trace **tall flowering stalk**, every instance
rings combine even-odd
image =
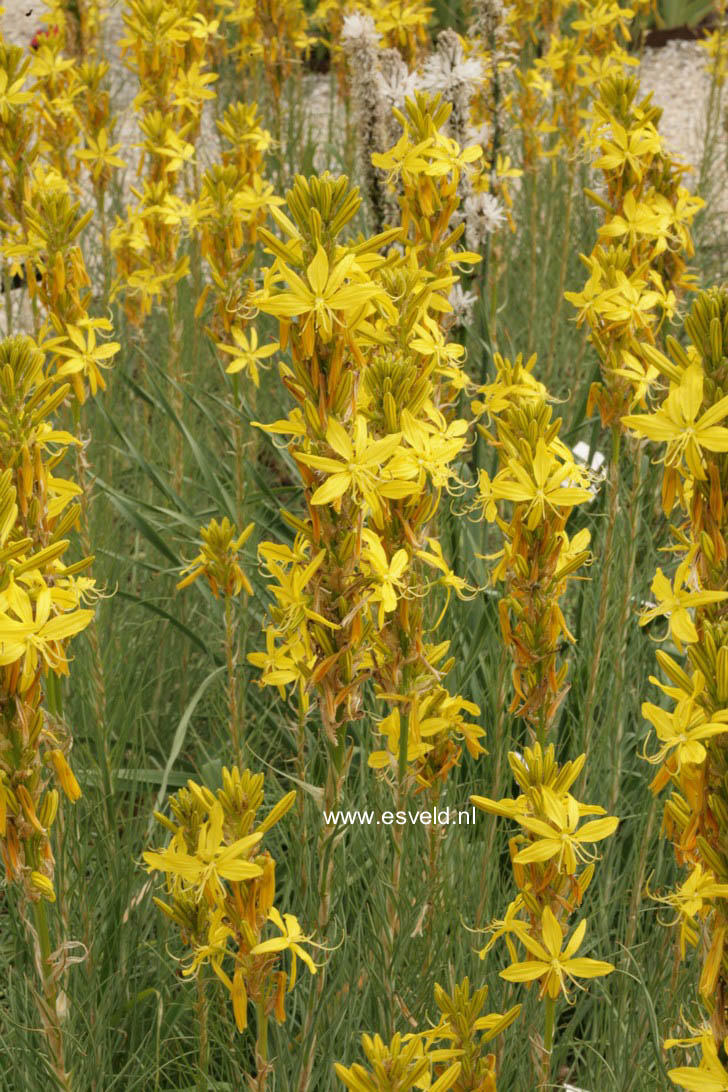
[[[25,175],[32,167],[38,151],[35,135],[34,111],[28,108],[34,98],[27,84],[29,74],[30,60],[19,46],[8,45],[0,33],[0,79],[6,86],[0,106],[0,157],[4,167],[0,175],[0,240],[5,241],[24,230]],[[5,307],[5,331],[8,336],[13,332],[13,314],[11,288],[13,277],[19,277],[23,271],[23,265],[10,259],[0,250],[2,257],[1,275]]]
[[[239,619],[236,601],[242,592],[252,595],[252,587],[240,564],[239,553],[255,527],[251,522],[240,534],[226,517],[219,524],[215,519],[201,529],[201,548],[199,553],[183,570],[184,574],[177,585],[178,589],[187,587],[201,577],[205,578],[215,598],[224,598],[224,648],[227,682],[230,732],[233,752],[237,764],[242,765],[243,747],[241,736],[243,728],[238,691],[239,642],[238,637]]]
[[[179,928],[181,940],[189,951],[183,958],[182,976],[197,978],[200,1088],[207,1088],[209,1059],[206,1017],[207,1010],[203,971],[208,965],[229,992],[237,1031],[246,1031],[250,1003],[256,1008],[255,1074],[250,1077],[256,1092],[264,1092],[271,1067],[268,1049],[268,1024],[272,1015],[280,1025],[285,1019],[285,996],[295,987],[298,958],[315,974],[317,969],[306,947],[313,942],[303,934],[297,918],[276,908],[275,859],[262,845],[264,837],[287,813],[295,801],[295,791],[281,798],[262,820],[257,817],[263,801],[263,775],[236,767],[222,769],[222,787],[215,792],[192,781],[169,800],[172,818],[155,811],[156,820],[173,835],[167,847],[142,854],[149,872],[163,872],[165,877],[164,899],[154,896],[155,905]],[[290,952],[290,971],[283,970],[282,956]]]
[[[583,748],[590,748],[597,691],[598,674],[607,626],[607,592],[614,554],[614,537],[621,485],[622,417],[637,405],[642,405],[658,374],[646,352],[658,342],[665,323],[672,318],[678,298],[694,286],[685,261],[694,254],[690,226],[703,201],[689,193],[681,182],[686,168],[673,160],[664,148],[657,129],[660,113],[648,97],[639,99],[639,83],[633,76],[609,75],[602,80],[593,107],[588,144],[603,175],[605,195],[586,192],[606,214],[593,250],[585,262],[590,275],[581,293],[566,293],[564,297],[578,309],[577,323],[586,322],[601,365],[602,379],[590,389],[588,413],[597,407],[603,427],[611,429],[612,449],[608,481],[608,518],[604,544],[592,667],[588,682],[583,719]],[[636,540],[637,502],[642,475],[639,459],[633,467],[633,484],[629,514],[632,544]],[[620,633],[625,630],[631,595],[635,558],[633,545],[620,612]],[[617,671],[623,670],[624,654],[617,657]]]
[[[658,568],[651,588],[656,603],[641,615],[640,624],[665,619],[664,640],[670,640],[670,652],[659,650],[656,656],[666,682],[651,678],[663,693],[658,704],[645,701],[641,711],[654,730],[657,746],[644,746],[644,757],[658,768],[650,787],[655,795],[669,786],[672,791],[664,806],[663,831],[673,844],[678,864],[690,872],[675,891],[659,898],[674,911],[680,930],[680,954],[683,959],[691,946],[699,949],[702,967],[697,991],[709,1018],[709,1027],[687,1043],[701,1045],[699,1068],[681,1067],[669,1071],[674,1084],[687,1089],[728,1087],[728,1073],[718,1056],[728,1035],[728,947],[728,799],[726,791],[728,712],[728,627],[725,620],[728,597],[728,394],[728,290],[718,287],[700,293],[685,320],[686,347],[670,337],[667,356],[648,345],[643,349],[650,365],[667,385],[667,397],[648,412],[624,415],[621,423],[637,436],[659,444],[657,459],[663,466],[662,499],[664,513],[670,520],[677,565],[673,575]]]
[[[569,580],[589,559],[589,534],[583,531],[570,538],[565,527],[574,507],[592,499],[588,477],[559,438],[560,419],[553,420],[546,390],[532,375],[535,357],[525,364],[520,356],[514,364],[495,354],[496,380],[481,388],[475,411],[486,416],[491,426],[484,434],[498,452],[499,470],[493,479],[481,469],[477,503],[484,517],[500,527],[504,544],[493,577],[506,585],[498,606],[502,636],[513,662],[513,699],[509,710],[528,724],[530,741],[521,754],[512,751],[507,759],[522,794],[498,801],[477,795],[470,798],[481,810],[517,821],[522,831],[510,840],[511,861],[519,892],[502,919],[487,927],[493,936],[481,953],[482,958],[499,938],[505,938],[512,963],[500,975],[510,982],[538,982],[545,1009],[544,1040],[536,1043],[538,1088],[549,1088],[556,1002],[562,993],[568,1001],[568,982],[608,974],[614,969],[610,963],[576,956],[585,936],[586,918],[571,931],[571,921],[594,875],[594,845],[613,834],[619,821],[599,806],[583,804],[570,791],[584,766],[586,755],[559,765],[553,741],[560,707],[567,692],[568,661],[561,659],[560,644],[573,640],[566,623],[561,602]],[[499,515],[497,506],[504,500],[510,504],[510,519]],[[522,959],[517,954],[517,944],[525,951]]]
[[[234,46],[235,61],[246,92],[250,96],[251,73],[258,68],[262,69],[264,90],[273,116],[274,135],[280,151],[283,141],[283,109],[282,94],[287,82],[294,77],[300,88],[299,74],[302,62],[314,41],[308,31],[308,16],[301,0],[255,0],[251,3],[246,0],[230,0],[224,6],[231,8],[225,19],[235,26],[237,39]],[[259,98],[260,84],[256,81],[255,97]],[[281,178],[282,161],[281,157],[279,173]]]
[[[370,349],[365,375],[366,413],[376,428],[401,431],[404,442],[390,463],[395,472],[413,483],[408,495],[390,500],[387,519],[376,535],[368,534],[364,565],[383,588],[371,598],[379,601],[373,675],[379,696],[392,708],[378,727],[387,745],[371,754],[368,762],[391,782],[396,810],[402,809],[411,791],[425,791],[435,807],[450,770],[459,762],[465,748],[473,759],[483,753],[482,728],[468,719],[481,713],[477,704],[449,693],[443,681],[455,661],[447,657],[449,642],[432,640],[453,592],[462,598],[470,594],[466,582],[451,570],[438,537],[438,517],[442,496],[463,490],[454,468],[466,445],[467,422],[456,416],[457,397],[468,380],[463,368],[464,349],[447,337],[453,311],[446,295],[457,281],[456,266],[476,263],[478,256],[459,248],[465,225],[452,225],[460,204],[460,182],[481,155],[478,145],[463,148],[442,130],[452,110],[439,96],[419,95],[394,113],[404,132],[388,152],[373,156],[374,165],[387,170],[391,188],[400,190],[403,256],[380,273],[391,295],[398,300],[399,322],[392,332],[381,322],[382,347]],[[388,907],[388,950],[392,953],[399,926],[402,830],[395,827],[392,890]],[[440,837],[434,827],[430,828],[429,879],[434,890]],[[428,594],[439,583],[446,591],[445,607],[438,612]]]
[[[203,176],[198,199],[190,210],[203,259],[209,268],[210,279],[197,300],[195,315],[200,318],[209,299],[212,303],[212,314],[205,330],[214,343],[227,374],[231,376],[232,401],[230,423],[235,470],[236,518],[242,523],[245,492],[245,454],[254,444],[243,425],[241,379],[246,382],[251,403],[259,386],[259,373],[266,361],[279,347],[277,342],[259,344],[257,329],[251,323],[255,311],[248,301],[255,288],[252,266],[258,229],[266,220],[270,208],[283,203],[263,176],[263,162],[271,144],[271,134],[261,126],[257,106],[234,103],[229,106],[217,124],[222,146],[221,162],[210,167]]]
[[[198,188],[195,147],[199,134],[204,104],[216,97],[211,87],[218,75],[207,70],[208,44],[218,31],[218,21],[210,21],[187,0],[131,0],[124,14],[126,34],[120,43],[127,66],[137,76],[140,87],[133,104],[139,118],[141,156],[136,170],[142,188],[133,190],[137,203],[127,208],[125,219],[118,218],[109,240],[116,259],[117,276],[112,287],[112,300],[121,296],[128,321],[140,326],[158,300],[166,311],[169,345],[166,361],[172,388],[171,402],[178,419],[182,412],[182,325],[178,309],[177,286],[190,272],[190,257],[181,243],[188,224],[188,208],[184,198],[190,199]],[[182,434],[172,421],[170,425],[170,451],[174,491],[180,492],[183,472]]]
[[[69,36],[68,22],[59,5],[51,4],[46,18],[47,28],[36,37],[34,54],[30,67],[30,74],[36,79],[32,87],[36,104],[35,120],[37,129],[39,155],[45,164],[53,168],[78,192],[79,166],[74,153],[79,141],[80,127],[75,101],[80,90],[77,74],[77,61],[65,53]]]
[[[327,176],[297,180],[285,197],[293,220],[276,210],[273,217],[286,235],[285,242],[262,228],[261,237],[276,259],[264,273],[264,286],[250,301],[279,320],[280,349],[290,348],[292,365],[281,365],[282,379],[298,404],[288,417],[263,428],[289,437],[289,449],[300,472],[305,515],[283,514],[297,534],[293,548],[266,541],[258,546],[275,600],[267,633],[267,651],[251,660],[263,667],[261,683],[281,687],[297,683],[302,715],[308,710],[308,689],[316,689],[328,764],[324,808],[335,809],[350,757],[346,737],[347,723],[361,716],[361,686],[370,673],[371,628],[365,614],[366,588],[359,575],[367,525],[382,526],[387,500],[413,491],[411,485],[388,468],[402,436],[396,431],[377,438],[357,407],[362,351],[374,332],[370,319],[380,312],[392,320],[397,316],[387,292],[373,280],[370,272],[385,260],[376,255],[386,236],[356,244],[343,242],[342,232],[358,209],[361,199],[345,177],[335,181]],[[321,879],[321,927],[328,921],[331,861]],[[325,842],[333,835],[331,830],[321,831]]]
[[[116,171],[127,165],[119,154],[122,145],[114,142],[115,119],[112,114],[108,82],[109,64],[105,61],[89,60],[79,66],[77,75],[81,90],[77,100],[77,110],[82,122],[85,146],[75,152],[76,158],[82,162],[89,174],[98,216],[98,228],[101,246],[104,308],[108,306],[112,270],[108,220],[108,195]]]
[[[68,383],[59,385],[46,366],[45,355],[29,337],[13,337],[0,343],[0,387],[2,398],[0,421],[0,559],[0,843],[7,881],[17,896],[19,913],[27,929],[40,984],[37,1002],[53,1075],[61,1089],[69,1088],[56,955],[46,906],[56,900],[51,829],[61,801],[56,784],[72,803],[82,794],[68,762],[72,734],[61,713],[60,678],[68,674],[68,641],[91,622],[94,612],[81,604],[93,591],[93,580],[79,575],[91,559],[69,564],[65,557],[70,542],[66,536],[78,521],[80,487],[73,481],[57,476],[56,469],[66,453],[79,442],[72,435],[54,426],[53,414],[69,393]]]

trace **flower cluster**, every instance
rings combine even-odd
[[[128,67],[138,77],[140,89],[133,102],[138,115],[141,140],[137,174],[142,188],[133,191],[137,203],[127,209],[125,219],[118,218],[109,240],[115,256],[117,273],[112,290],[112,298],[122,298],[128,321],[140,325],[158,298],[166,298],[169,307],[175,285],[189,273],[189,255],[180,253],[181,237],[187,221],[187,208],[180,192],[181,183],[192,168],[204,104],[216,96],[211,86],[218,76],[207,69],[208,45],[217,33],[218,20],[210,20],[192,3],[169,0],[132,0],[124,14],[126,34],[121,43]],[[173,345],[179,336],[176,326],[171,332]]]
[[[66,757],[71,745],[69,730],[54,699],[53,677],[68,674],[67,641],[90,623],[94,612],[83,605],[93,589],[93,581],[80,574],[91,559],[71,564],[65,558],[69,545],[68,533],[78,521],[80,488],[72,481],[55,475],[59,463],[78,440],[53,424],[53,414],[69,392],[68,384],[59,385],[48,372],[44,354],[31,338],[20,336],[0,342],[0,383],[3,411],[0,421],[0,462],[5,469],[0,479],[0,665],[2,669],[2,745],[0,757],[0,834],[7,879],[22,886],[26,898],[54,900],[52,853],[49,834],[58,806],[58,792],[51,787],[54,777],[72,802],[81,794]]]
[[[680,928],[681,955],[695,945],[702,949],[702,967],[698,991],[711,1019],[711,1032],[702,1037],[703,1061],[697,1075],[709,1070],[728,1030],[726,1001],[726,937],[728,929],[728,801],[726,791],[728,712],[728,628],[726,624],[728,537],[726,481],[728,473],[728,383],[728,291],[716,288],[699,294],[685,320],[686,347],[669,337],[668,357],[649,345],[644,351],[651,366],[668,386],[667,396],[649,412],[625,415],[622,424],[638,437],[658,443],[663,471],[662,505],[671,525],[678,562],[672,581],[659,568],[651,588],[656,603],[639,620],[644,624],[664,617],[671,651],[659,650],[656,657],[667,681],[650,678],[663,694],[658,703],[645,702],[641,710],[654,729],[658,747],[644,756],[657,766],[652,792],[673,787],[664,809],[664,831],[674,845],[677,862],[691,870],[686,882],[663,900],[674,909]],[[682,1088],[708,1087],[700,1075],[689,1078],[683,1069],[670,1074]]]
[[[487,520],[496,522],[505,540],[493,576],[506,584],[498,607],[503,640],[513,659],[513,712],[528,724],[533,742],[521,755],[511,751],[508,761],[522,795],[497,801],[477,795],[470,798],[481,810],[517,821],[522,831],[510,840],[511,860],[519,892],[502,919],[488,927],[493,935],[481,956],[504,936],[512,963],[500,975],[510,982],[540,982],[540,996],[547,999],[542,1078],[548,1075],[553,1027],[553,1004],[561,992],[568,998],[568,980],[605,975],[614,970],[610,963],[575,956],[584,938],[586,919],[582,920],[564,944],[570,918],[579,906],[594,874],[594,845],[613,834],[619,823],[599,806],[582,804],[570,791],[585,765],[586,756],[558,765],[553,743],[545,744],[555,726],[560,706],[567,692],[568,662],[558,663],[562,641],[572,641],[560,603],[570,578],[590,559],[588,530],[569,537],[565,527],[574,507],[592,500],[589,476],[559,438],[560,420],[553,420],[546,389],[531,373],[535,360],[511,362],[495,354],[496,380],[480,388],[474,411],[487,417],[491,429],[480,428],[498,453],[499,469],[493,479],[481,469],[476,506]],[[501,501],[510,502],[509,521],[497,512]],[[518,959],[515,941],[525,949],[526,959]],[[584,817],[601,816],[582,823]]]
[[[594,163],[603,173],[605,194],[588,193],[606,214],[591,255],[585,261],[590,274],[582,293],[566,293],[566,297],[578,310],[578,323],[586,321],[602,366],[603,384],[593,384],[589,405],[598,407],[603,425],[619,427],[619,420],[634,404],[641,403],[658,373],[645,355],[645,346],[654,345],[663,323],[674,315],[677,296],[694,286],[684,261],[693,254],[690,226],[703,201],[689,193],[681,181],[686,168],[667,155],[656,127],[661,111],[652,105],[649,97],[639,100],[639,82],[633,77],[609,75],[601,81],[593,107],[589,146],[596,155]]]
[[[365,241],[342,246],[339,235],[360,202],[345,180],[323,179],[297,182],[286,198],[295,223],[277,212],[274,217],[288,237],[285,243],[263,229],[261,236],[277,258],[254,301],[262,311],[279,316],[281,348],[290,347],[293,367],[282,365],[283,380],[300,405],[288,417],[265,428],[289,436],[290,449],[302,476],[307,516],[285,515],[298,534],[292,548],[264,542],[259,546],[275,598],[261,682],[281,686],[296,681],[307,708],[306,690],[317,688],[325,733],[332,745],[341,741],[342,726],[361,715],[361,684],[374,675],[383,691],[409,718],[409,705],[437,685],[443,671],[434,667],[447,651],[424,642],[420,598],[432,579],[458,584],[428,529],[441,492],[453,478],[450,465],[464,445],[464,422],[445,420],[437,392],[442,376],[459,386],[461,347],[445,341],[437,318],[449,304],[436,290],[455,280],[449,268],[459,258],[446,227],[424,246],[414,225],[403,256],[392,250],[386,259],[376,252],[401,233],[399,228]],[[428,214],[445,222],[438,190],[423,170],[423,184],[437,197]],[[461,702],[449,712],[453,731],[462,733]],[[447,708],[443,691],[432,707]],[[430,742],[418,751],[418,759],[433,749]],[[414,164],[408,182],[415,192]],[[405,137],[391,154],[406,149]],[[442,171],[443,187],[453,183]],[[398,745],[391,759],[398,763]]]
[[[505,1013],[483,1013],[488,993],[487,986],[472,991],[467,976],[449,995],[438,983],[433,991],[439,1011],[438,1024],[424,1031],[395,1035],[388,1045],[378,1036],[362,1035],[362,1046],[369,1067],[356,1063],[349,1067],[336,1063],[334,1068],[338,1078],[350,1092],[410,1092],[417,1089],[426,1089],[430,1092],[497,1092],[495,1055],[485,1048],[517,1019],[521,1008],[518,1004]]]
[[[285,1018],[285,996],[295,985],[298,958],[315,974],[317,969],[305,945],[310,944],[294,914],[281,914],[275,905],[275,859],[261,845],[263,837],[280,821],[295,802],[295,791],[284,796],[261,821],[256,817],[263,800],[263,775],[236,768],[222,770],[222,787],[215,793],[192,781],[169,800],[172,818],[155,811],[155,817],[173,836],[166,848],[143,853],[148,872],[163,872],[166,877],[165,893],[168,901],[155,897],[153,902],[179,928],[182,941],[190,951],[182,973],[186,976],[197,975],[208,963],[230,993],[237,1031],[246,1029],[249,1000],[256,1004],[262,1019],[273,1015],[280,1024]],[[281,968],[281,953],[291,953],[290,973]]]

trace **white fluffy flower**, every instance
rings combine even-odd
[[[375,49],[379,45],[380,37],[376,29],[374,21],[371,16],[360,11],[356,11],[345,16],[342,26],[341,37],[341,42],[347,52],[362,49]]]
[[[466,292],[460,283],[456,283],[450,290],[449,301],[453,309],[452,316],[452,324],[455,326],[464,326],[469,325],[472,319],[473,310],[478,298],[474,293]]]
[[[453,30],[446,30],[441,32],[438,38],[436,50],[424,65],[422,73],[422,87],[433,94],[440,93],[449,101],[462,94],[472,94],[475,87],[484,77],[483,65],[480,59],[474,56],[466,57],[459,37]]]
[[[494,233],[506,219],[500,203],[494,195],[486,192],[472,194],[465,199],[464,206],[464,212],[466,228],[466,238],[469,246],[473,248],[480,246],[488,235]]]
[[[488,148],[491,139],[492,127],[490,122],[486,120],[477,126],[470,125],[466,128],[464,136],[464,142],[465,146],[478,145],[485,149]]]
[[[407,98],[413,98],[418,88],[418,78],[416,72],[411,72],[397,49],[386,49],[379,52],[379,66],[377,74],[377,84],[381,97],[390,113],[393,107],[401,108]]]

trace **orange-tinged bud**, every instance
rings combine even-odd
[[[75,802],[81,797],[81,789],[63,753],[60,749],[56,748],[49,752],[48,757],[66,795],[71,802]]]
[[[285,998],[287,979],[287,974],[283,971],[279,971],[276,976],[277,980],[277,985],[275,998],[274,1013],[277,1023],[282,1024],[285,1020]]]
[[[263,874],[259,882],[258,897],[258,904],[259,912],[266,916],[273,903],[275,896],[275,861],[272,857],[268,857],[263,867]]]
[[[247,1026],[247,992],[243,976],[242,968],[238,966],[235,971],[233,978],[233,982],[231,994],[234,1014],[237,1028],[239,1032],[244,1031]]]
[[[16,794],[20,807],[27,822],[30,823],[37,832],[43,834],[45,832],[36,815],[33,801],[27,789],[24,785],[18,785],[16,789]]]

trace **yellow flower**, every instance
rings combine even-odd
[[[224,815],[221,804],[216,801],[210,808],[210,816],[200,829],[196,853],[192,855],[174,840],[166,850],[143,852],[148,872],[161,871],[184,880],[186,884],[195,887],[199,894],[207,891],[216,902],[224,897],[225,891],[222,881],[241,882],[264,874],[261,867],[248,859],[248,854],[263,837],[258,831],[227,845],[223,840]]]
[[[369,593],[369,597],[372,602],[379,603],[378,626],[381,630],[385,620],[385,614],[394,611],[397,605],[397,593],[403,591],[404,585],[401,579],[409,563],[409,558],[406,550],[402,548],[396,551],[391,560],[388,560],[379,536],[370,529],[363,529],[362,534],[362,541],[367,545],[362,556],[368,566],[375,585]]]
[[[19,687],[22,693],[33,683],[41,659],[45,665],[58,674],[68,674],[68,667],[63,645],[65,641],[85,628],[93,620],[94,612],[86,609],[57,614],[51,614],[56,602],[53,589],[45,586],[38,592],[34,605],[26,591],[12,581],[0,595],[0,665],[7,665],[24,660]]]
[[[446,488],[453,474],[450,464],[464,446],[467,421],[458,419],[447,424],[444,419],[433,425],[421,420],[416,420],[408,410],[403,409],[400,417],[402,434],[409,446],[399,448],[387,469],[396,477],[406,479],[416,478],[418,491],[423,490],[427,474],[436,489]]]
[[[683,647],[680,643],[691,644],[698,641],[698,633],[689,612],[693,608],[723,601],[728,598],[728,592],[720,591],[682,591],[693,556],[689,556],[682,561],[678,568],[672,585],[659,567],[651,585],[652,592],[658,604],[640,615],[639,624],[643,626],[662,614],[669,618],[669,631],[679,648]]]
[[[623,425],[652,440],[667,444],[667,451],[662,461],[669,467],[679,467],[683,458],[691,475],[698,480],[705,480],[702,449],[714,452],[728,452],[728,429],[717,424],[728,415],[728,396],[724,397],[698,417],[703,400],[704,375],[700,364],[693,364],[684,370],[679,387],[673,386],[664,403],[653,415],[628,415],[622,418]]]
[[[721,884],[717,882],[714,874],[709,870],[703,871],[703,866],[699,863],[694,866],[689,878],[674,892],[665,896],[651,896],[659,901],[671,906],[676,910],[681,927],[680,932],[681,958],[685,959],[686,945],[696,946],[699,938],[699,934],[695,925],[696,916],[704,914],[711,906],[712,900],[717,898],[724,899],[728,897],[728,884]]]
[[[569,508],[592,499],[592,495],[588,489],[573,485],[564,485],[565,481],[579,480],[580,472],[574,464],[560,463],[552,451],[548,449],[543,438],[539,438],[531,467],[527,468],[515,458],[509,459],[507,468],[498,473],[491,486],[492,499],[506,499],[514,502],[527,503],[527,525],[529,530],[534,530],[539,522],[544,520],[547,508]]]
[[[607,171],[615,171],[621,175],[627,165],[639,181],[642,176],[642,171],[653,155],[660,155],[662,148],[658,132],[650,122],[644,122],[637,128],[628,131],[614,118],[609,118],[612,139],[601,139],[600,144],[604,154],[593,165]]]
[[[379,495],[386,497],[404,497],[415,489],[411,482],[384,480],[381,471],[383,465],[398,448],[401,442],[401,433],[395,433],[378,440],[369,440],[366,420],[361,414],[355,419],[353,441],[341,424],[334,417],[329,420],[326,436],[328,444],[340,458],[336,459],[317,455],[297,454],[296,458],[307,465],[328,475],[327,481],[316,489],[311,499],[312,504],[331,504],[351,489],[355,499],[364,499],[376,514],[380,511]]]
[[[53,341],[47,345],[57,355],[66,358],[65,363],[58,365],[57,372],[59,377],[70,377],[77,399],[82,405],[85,401],[86,393],[81,379],[83,375],[88,381],[93,397],[100,387],[103,391],[107,387],[100,369],[108,366],[107,362],[121,349],[120,343],[110,341],[97,345],[95,329],[93,325],[87,329],[85,340],[82,329],[73,325],[68,325],[65,330],[70,345]]]
[[[672,751],[676,751],[677,770],[681,769],[683,763],[698,765],[703,763],[707,755],[702,741],[723,733],[728,732],[728,723],[723,723],[721,718],[728,720],[728,711],[722,711],[714,714],[714,720],[709,721],[704,710],[690,698],[679,702],[672,713],[646,701],[642,706],[642,714],[653,726],[658,739],[663,744],[655,755],[643,756],[651,763],[662,762]]]
[[[0,121],[7,123],[10,116],[10,111],[26,105],[32,101],[33,97],[31,93],[22,91],[25,80],[24,72],[10,84],[8,72],[4,69],[0,69]]]
[[[672,1082],[690,1092],[728,1092],[728,1072],[720,1061],[713,1034],[710,1029],[706,1029],[699,1037],[684,1040],[674,1039],[667,1039],[663,1045],[667,1048],[677,1045],[695,1045],[700,1044],[702,1052],[700,1067],[681,1067],[670,1070],[667,1074]],[[728,1048],[728,1038],[724,1043],[724,1049]]]
[[[554,1000],[562,991],[568,999],[565,979],[590,978],[607,975],[615,969],[611,963],[587,958],[575,958],[575,954],[583,940],[586,929],[586,919],[582,920],[562,951],[563,936],[561,926],[548,906],[543,909],[541,924],[543,945],[527,934],[519,935],[521,941],[534,958],[521,962],[517,962],[500,972],[500,976],[509,982],[524,982],[541,979],[540,997],[548,996]]]
[[[537,839],[518,852],[513,859],[515,864],[526,864],[550,860],[558,855],[557,869],[573,876],[577,867],[577,859],[586,859],[587,855],[584,849],[584,843],[592,843],[611,836],[617,828],[619,821],[617,817],[607,817],[588,822],[577,830],[578,815],[573,807],[570,815],[566,815],[562,830],[555,829],[542,820],[527,816],[519,817],[519,823],[530,833],[537,835]]]
[[[121,144],[109,145],[109,135],[106,128],[102,128],[95,139],[92,135],[87,137],[87,148],[74,152],[77,158],[90,164],[91,172],[93,180],[98,182],[106,170],[113,167],[125,167],[127,163],[116,154],[121,148]]]
[[[280,930],[281,936],[269,939],[258,944],[251,949],[251,955],[260,955],[288,951],[292,952],[292,964],[289,985],[289,991],[295,985],[297,964],[296,956],[302,960],[313,975],[317,972],[317,968],[310,955],[302,945],[306,943],[311,943],[310,937],[304,935],[297,919],[294,915],[286,913],[282,918],[275,906],[271,906],[268,915],[269,920]]]
[[[280,346],[278,342],[270,343],[259,347],[257,330],[253,327],[248,337],[243,329],[235,325],[230,331],[236,345],[227,345],[217,342],[217,348],[223,352],[231,354],[234,358],[226,369],[227,374],[235,374],[246,368],[255,386],[259,387],[259,375],[258,366],[261,361],[269,357],[279,350]]]
[[[332,337],[334,323],[343,324],[341,315],[346,316],[346,326],[352,329],[361,317],[367,303],[375,298],[386,305],[389,301],[384,290],[371,281],[347,283],[347,279],[359,273],[354,253],[347,254],[332,266],[323,247],[319,244],[315,255],[306,270],[307,283],[289,266],[280,260],[274,268],[276,277],[282,277],[289,286],[289,291],[273,293],[267,285],[250,299],[263,312],[283,318],[302,317],[301,328],[305,351],[309,353],[313,350],[313,338],[314,330],[327,343]]]

